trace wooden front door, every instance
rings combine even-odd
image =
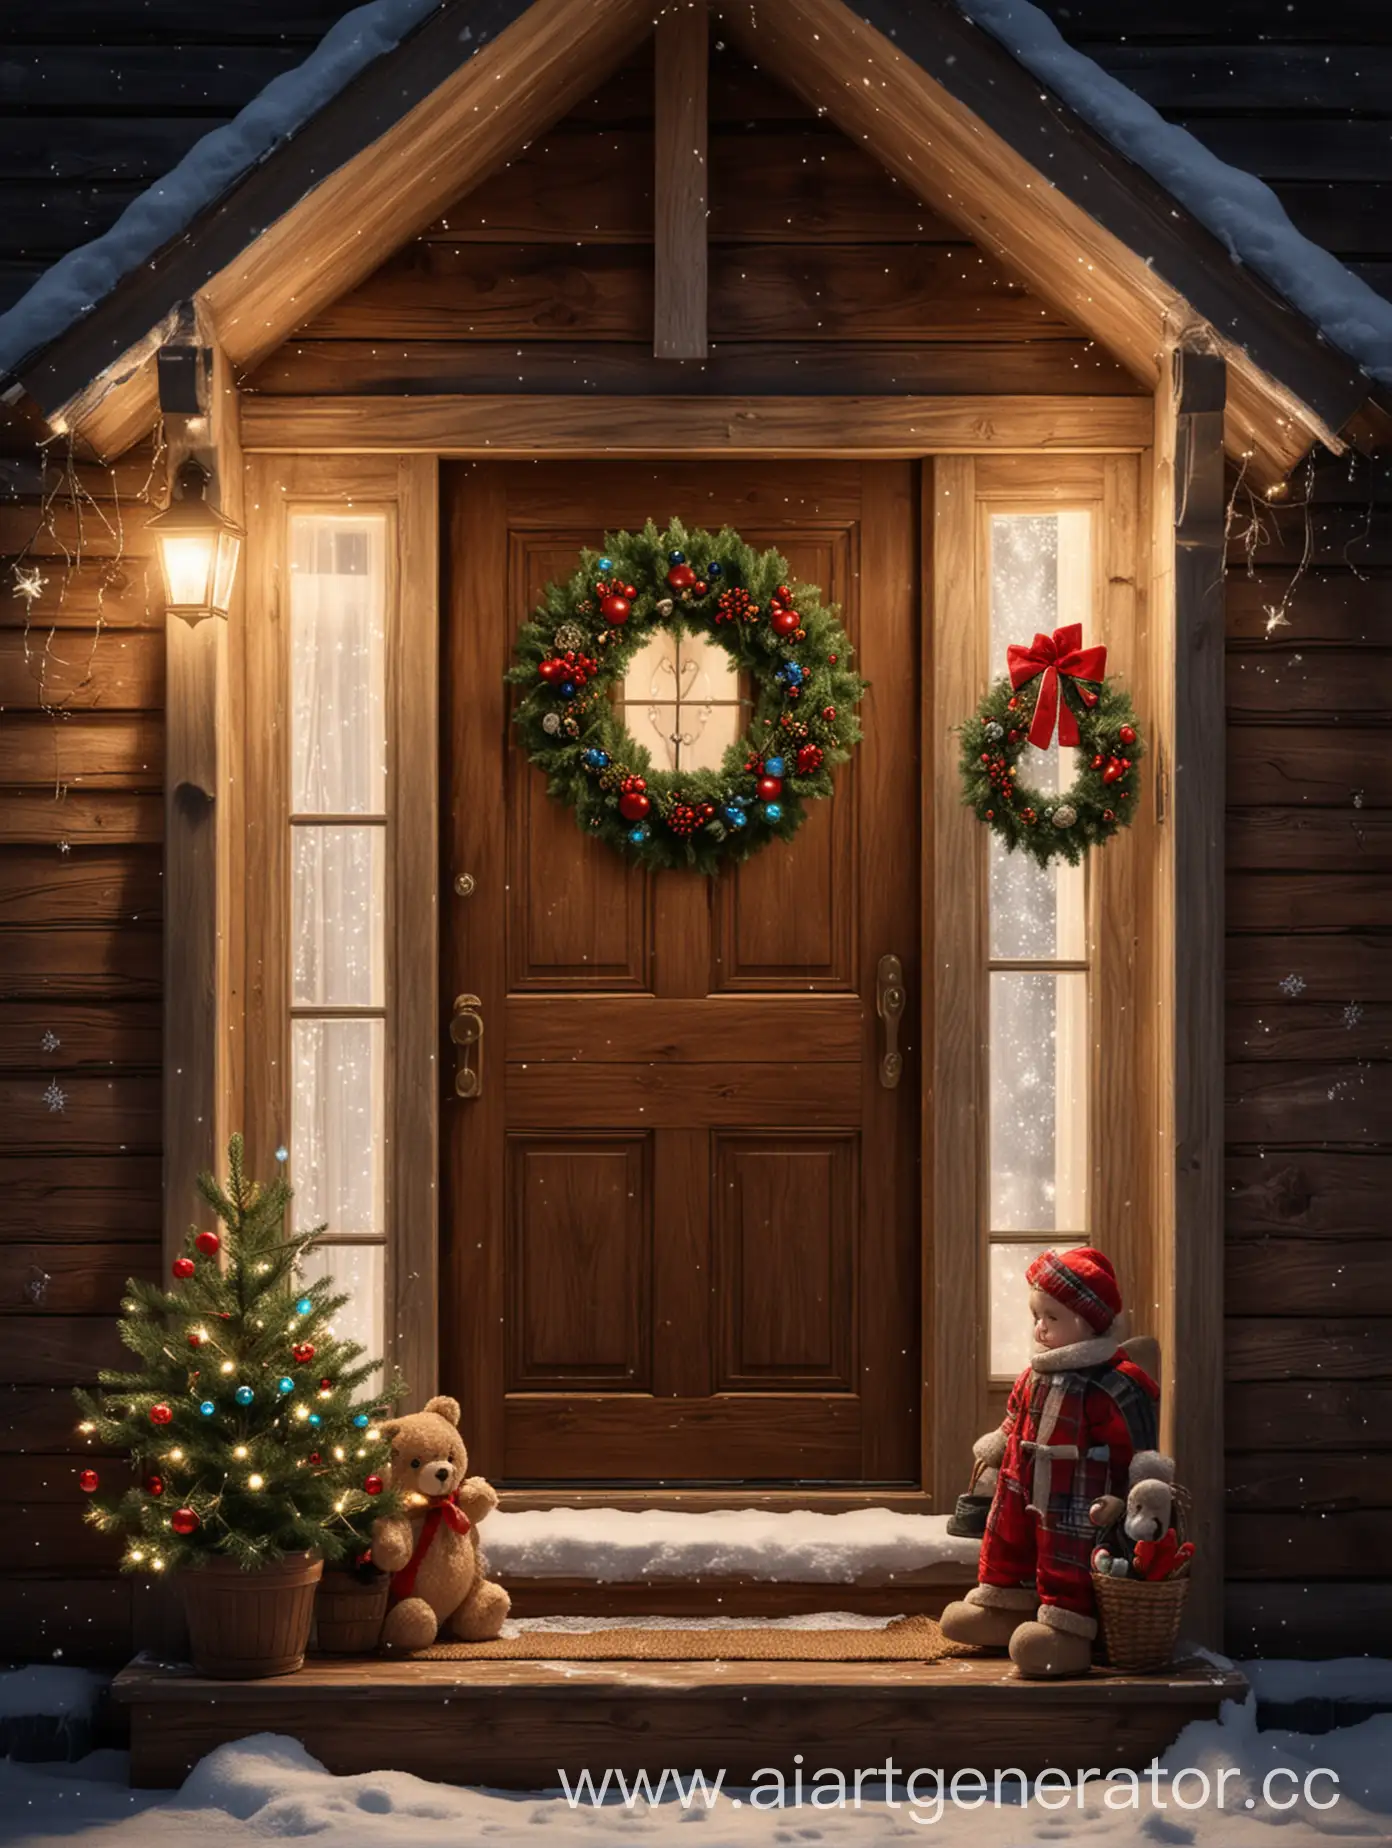
[[[920,861],[918,484],[911,464],[804,463],[458,465],[446,470],[444,999],[475,995],[484,1024],[479,1095],[459,1101],[445,1024],[442,1386],[461,1397],[474,1466],[510,1485],[909,1483],[920,1479],[919,974]],[[712,881],[689,872],[648,875],[582,834],[516,745],[503,678],[518,627],[547,582],[570,576],[580,547],[652,517],[716,529],[728,522],[839,603],[870,688],[862,709],[866,739],[791,846],[778,842]],[[901,958],[908,988],[898,1087],[881,1082],[884,1030],[876,1009],[877,965],[887,953]]]

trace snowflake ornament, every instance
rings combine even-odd
[[[61,1113],[65,1111],[68,1099],[66,1093],[54,1078],[43,1093],[43,1100],[51,1113]]]
[[[57,1051],[61,1045],[61,1038],[51,1029],[46,1029],[40,1038],[40,1046],[42,1051],[49,1054]]]
[[[1281,991],[1289,998],[1298,997],[1305,989],[1307,985],[1303,977],[1295,973],[1291,973],[1281,980],[1278,985]]]
[[[14,579],[12,593],[14,597],[23,599],[30,607],[42,594],[47,582],[37,567],[27,568],[16,565],[12,567]]]

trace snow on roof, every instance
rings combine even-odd
[[[346,13],[301,64],[272,80],[232,121],[203,136],[168,174],[138,196],[104,234],[59,258],[0,319],[0,376],[13,372],[29,354],[53,340],[89,312],[128,274],[189,226],[195,216],[343,90],[359,72],[398,43],[444,0],[373,0]]]
[[[1227,247],[1234,261],[1250,267],[1376,380],[1392,384],[1392,304],[1323,248],[1297,230],[1273,191],[1260,179],[1219,159],[1190,132],[1165,120],[1149,103],[1066,42],[1051,19],[1031,0],[955,0],[962,13],[993,35],[1011,54],[1115,148],[1147,172]]]

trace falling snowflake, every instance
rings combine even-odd
[[[65,1111],[68,1099],[66,1093],[54,1078],[43,1093],[43,1099],[50,1113],[61,1113]]]
[[[1343,1022],[1346,1029],[1351,1030],[1359,1025],[1364,1011],[1362,1004],[1357,1002],[1349,1002],[1343,1009]]]
[[[42,1051],[50,1054],[58,1050],[61,1045],[61,1038],[51,1029],[46,1029],[41,1037],[40,1044]]]
[[[1291,973],[1281,980],[1278,985],[1281,991],[1289,998],[1294,998],[1300,995],[1305,989],[1307,985],[1303,977],[1295,973]]]
[[[282,1146],[276,1149],[275,1154],[275,1158],[278,1163],[283,1163],[288,1160],[289,1152],[286,1147]]]
[[[1364,791],[1360,789],[1353,792],[1352,798],[1353,806],[1360,811],[1363,806],[1364,802]]]
[[[25,601],[30,607],[41,596],[47,582],[37,567],[26,568],[17,565],[12,568],[15,581],[12,590],[12,595]]]
[[[58,841],[58,850],[61,855],[66,856],[70,854],[71,850],[71,843],[65,840]]]

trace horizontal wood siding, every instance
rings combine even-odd
[[[1228,844],[1226,1373],[1228,1646],[1240,1655],[1392,1651],[1392,1246],[1386,1207],[1392,1160],[1392,790],[1386,769],[1392,722],[1392,501],[1386,466],[1345,459],[1300,471],[1280,507],[1254,506],[1240,488],[1234,493],[1228,604]]]
[[[62,482],[54,469],[47,512],[34,500],[0,504],[0,1112],[7,1129],[0,1147],[0,1440],[18,1514],[0,1560],[0,1621],[10,1656],[116,1661],[129,1651],[135,1589],[116,1575],[117,1546],[82,1523],[77,1477],[84,1455],[70,1389],[125,1361],[115,1326],[126,1277],[159,1273],[160,1239],[162,881],[160,843],[165,643],[158,585],[140,494],[152,474],[150,454],[128,457],[115,472],[82,467]],[[16,561],[44,579],[33,604],[9,595]]]
[[[731,395],[1005,393],[1102,395],[1141,390],[1114,359],[885,173],[871,157],[718,43],[710,71],[709,357],[683,361],[653,358],[653,66],[650,46],[628,63],[590,99],[268,358],[246,383],[255,392],[290,396],[423,393],[656,395],[675,392]]]

